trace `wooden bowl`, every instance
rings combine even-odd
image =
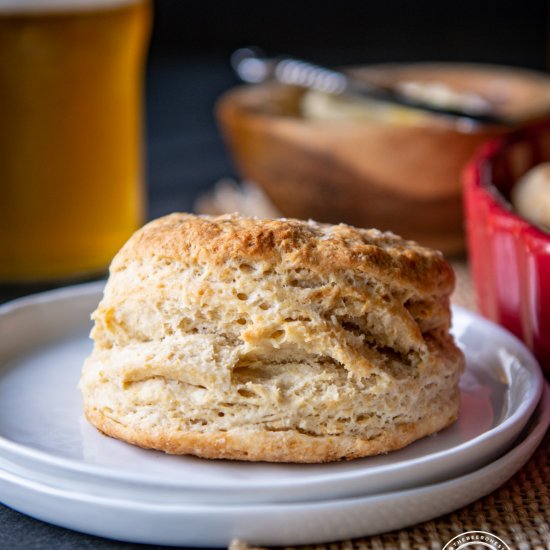
[[[228,92],[219,100],[217,107],[218,121],[241,177],[256,182],[285,216],[336,223],[343,222],[358,226],[388,230],[453,255],[464,251],[464,239],[460,174],[463,167],[481,143],[492,137],[507,132],[510,128],[497,126],[464,126],[437,116],[427,116],[421,123],[406,124],[377,120],[332,121],[304,119],[299,111],[303,91],[297,88],[276,84],[239,87]],[[531,117],[531,110],[550,106],[550,78],[525,70],[487,66],[452,64],[415,64],[411,65],[390,65],[349,69],[362,78],[388,83],[399,81],[440,82],[459,90],[471,90],[497,102],[502,113]]]

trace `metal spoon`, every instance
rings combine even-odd
[[[368,83],[338,71],[333,70],[302,60],[291,58],[266,58],[258,48],[243,48],[234,52],[231,58],[231,64],[238,75],[244,82],[257,83],[273,80],[281,83],[298,86],[329,94],[353,96],[395,104],[452,118],[466,123],[507,125],[514,124],[495,113],[490,102],[476,94],[469,94],[467,105],[439,105],[412,96],[397,89]]]

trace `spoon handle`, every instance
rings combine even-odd
[[[393,88],[376,85],[355,79],[341,72],[330,69],[302,60],[291,58],[266,58],[261,51],[255,48],[244,48],[236,51],[231,58],[233,68],[242,80],[249,83],[258,83],[273,80],[284,84],[293,85],[335,95],[347,94],[399,105],[457,119],[467,123],[509,125],[510,122],[495,114],[489,102],[484,100],[477,101],[477,105],[467,107],[454,104],[450,107],[427,102],[421,99],[409,96]]]

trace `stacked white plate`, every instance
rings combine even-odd
[[[313,544],[373,534],[407,526],[449,512],[490,493],[514,474],[530,457],[541,440],[550,421],[550,395],[544,384],[539,366],[524,346],[509,333],[472,313],[456,307],[453,317],[453,331],[467,357],[467,369],[461,382],[462,408],[456,425],[392,454],[346,462],[318,465],[291,465],[202,460],[194,457],[179,457],[140,449],[99,434],[82,416],[80,395],[76,387],[83,360],[91,349],[89,316],[101,297],[102,285],[97,283],[59,290],[18,300],[0,308],[0,500],[6,505],[45,521],[91,534],[134,542],[199,547],[225,546],[233,537],[264,545]]]

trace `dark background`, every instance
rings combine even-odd
[[[265,48],[282,52],[317,56],[319,61],[338,63],[407,60],[444,60],[496,62],[525,65],[533,68],[544,69],[546,65],[545,47],[546,43],[547,2],[536,0],[517,1],[495,0],[463,0],[452,2],[437,0],[366,0],[358,1],[264,0],[260,2],[202,0],[198,2],[175,0],[155,0],[155,31],[152,38],[151,50],[153,54],[163,52],[228,53],[244,44],[260,44]]]
[[[222,177],[235,174],[216,128],[212,112],[216,97],[237,83],[227,61],[232,50],[245,45],[259,45],[272,55],[287,53],[308,58],[321,64],[334,65],[396,61],[470,61],[506,64],[548,71],[548,4],[540,0],[518,2],[471,0],[446,2],[441,0],[419,1],[393,0],[352,2],[348,1],[262,1],[254,2],[201,0],[156,0],[154,27],[146,76],[147,148],[147,172],[150,218],[173,211],[191,209],[196,196]],[[0,505],[0,548],[60,550],[74,549],[129,548],[136,545],[113,542],[72,532],[31,519]],[[0,301],[41,289],[37,287],[0,289]]]
[[[399,61],[467,61],[514,65],[548,71],[548,2],[539,0],[515,1],[432,0],[334,1],[262,1],[254,2],[205,0],[201,1],[157,0],[147,75],[148,180],[150,191],[150,218],[173,211],[191,209],[196,195],[223,176],[233,175],[233,169],[217,132],[212,111],[217,97],[225,90],[238,83],[229,66],[229,55],[237,48],[250,45],[260,46],[271,55],[288,54],[304,57],[325,65],[334,65]]]

